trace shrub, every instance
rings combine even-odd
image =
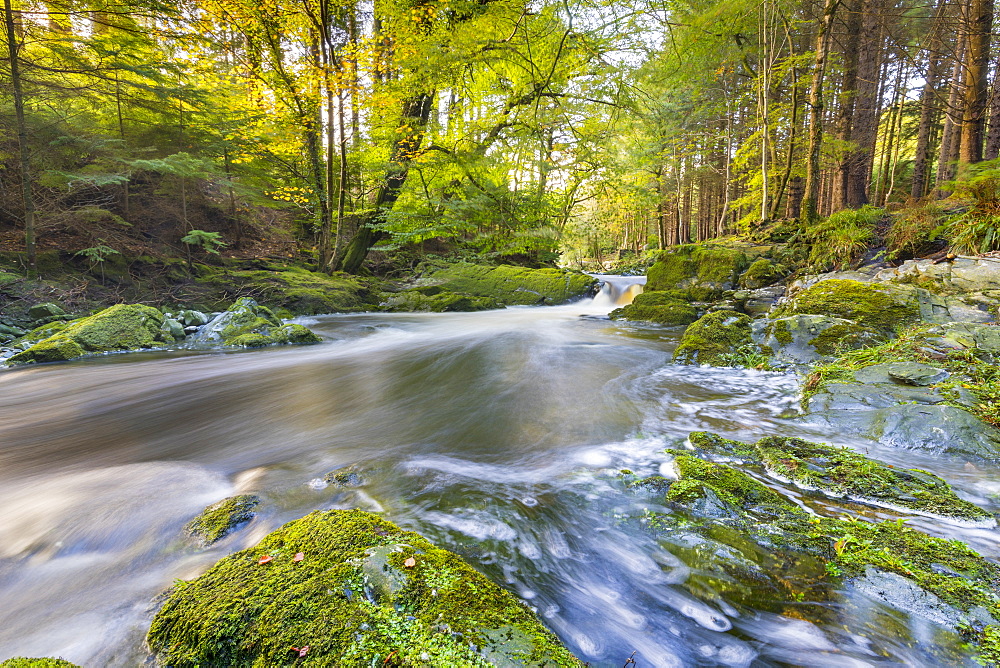
[[[807,232],[807,239],[812,245],[808,263],[814,270],[824,271],[830,268],[839,270],[853,266],[875,237],[876,224],[885,216],[885,210],[867,205],[856,210],[843,210],[835,213],[811,227]]]

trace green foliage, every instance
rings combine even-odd
[[[205,252],[218,255],[219,249],[228,245],[221,240],[221,233],[213,232],[208,232],[199,229],[195,229],[188,232],[181,240],[184,243],[201,248]]]
[[[98,244],[97,246],[86,248],[76,252],[74,255],[86,257],[91,262],[92,266],[103,262],[113,255],[120,255],[119,251],[102,244]]]
[[[1000,159],[971,165],[972,174],[968,180],[953,182],[954,197],[969,201],[969,208],[948,218],[939,231],[950,240],[950,246],[954,252],[968,254],[978,254],[1000,249]]]
[[[921,206],[904,209],[893,216],[892,224],[886,236],[887,258],[891,260],[918,256],[930,249],[932,244],[943,230],[942,224],[946,217],[944,210],[939,203],[933,202]]]
[[[846,209],[835,213],[807,229],[806,238],[812,245],[809,261],[810,266],[816,271],[825,271],[831,268],[839,270],[852,267],[875,238],[875,228],[878,222],[885,217],[885,210],[867,205],[855,210]]]

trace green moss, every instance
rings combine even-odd
[[[62,659],[52,658],[34,658],[16,657],[0,662],[0,668],[80,668],[80,667]]]
[[[877,331],[865,326],[854,323],[845,322],[826,328],[809,342],[821,355],[835,355],[847,350],[869,346],[874,342],[884,340]]]
[[[411,290],[389,296],[387,300],[380,305],[380,310],[392,312],[469,312],[503,308],[503,303],[493,297],[479,297],[451,292],[444,292],[435,287],[422,290]],[[427,294],[428,289],[431,293]]]
[[[178,584],[152,622],[147,641],[161,663],[178,668],[201,665],[250,666],[360,666],[392,664],[408,666],[485,666],[489,665],[582,666],[518,599],[486,579],[453,554],[368,512],[335,510],[313,513],[270,534],[258,546],[228,556],[196,580]],[[302,659],[291,648],[310,647]]]
[[[787,321],[775,322],[773,329],[773,334],[780,345],[787,346],[793,342],[793,338]]]
[[[443,291],[478,297],[489,298],[506,305],[545,305],[559,304],[591,294],[597,288],[598,280],[585,274],[559,269],[532,269],[508,265],[488,266],[460,263],[432,270],[423,280],[424,287],[433,286]]]
[[[201,514],[186,525],[185,530],[189,535],[196,538],[205,546],[213,544],[230,533],[241,525],[251,520],[255,515],[254,509],[260,502],[259,496],[251,495],[240,495],[225,499],[207,507]]]
[[[19,275],[2,271],[0,271],[0,288],[7,285],[23,280],[23,277]]]
[[[645,513],[646,525],[669,536],[678,531],[682,545],[707,546],[697,557],[701,569],[716,569],[722,573],[728,589],[785,586],[791,593],[817,601],[843,588],[844,579],[867,576],[873,569],[899,575],[976,621],[958,629],[980,644],[981,658],[995,660],[997,637],[996,627],[985,626],[983,620],[1000,617],[1000,567],[959,541],[936,538],[905,526],[902,520],[877,522],[812,515],[795,502],[741,470],[688,455],[677,455],[675,468],[679,476],[664,496],[673,506],[673,514]],[[746,446],[706,433],[692,434],[692,443],[727,453],[745,453]],[[795,447],[819,448],[828,457],[827,446],[791,444]],[[780,444],[790,454],[787,441],[780,441],[770,450],[775,453]],[[693,532],[702,537],[699,541],[683,537]],[[760,599],[750,599],[759,608]],[[817,572],[813,566],[826,566]]]
[[[781,279],[785,272],[777,265],[769,259],[765,258],[759,258],[753,262],[739,278],[739,286],[746,289],[756,289],[770,285]]]
[[[306,327],[296,324],[282,324],[270,309],[259,305],[251,298],[241,298],[228,309],[225,320],[219,334],[224,345],[234,347],[247,347],[252,348],[272,345],[314,343],[323,340]]]
[[[751,319],[747,315],[726,311],[717,311],[703,316],[688,327],[674,353],[673,361],[689,364],[727,365],[728,361],[725,356],[734,354],[738,350],[752,344],[750,323]]]
[[[780,512],[789,511],[798,511],[798,508],[782,495],[734,468],[689,455],[681,455],[674,458],[674,465],[680,481],[688,481],[679,492],[675,492],[672,485],[666,496],[668,501],[676,501],[678,495],[690,496],[692,491],[692,482],[697,482],[711,490],[723,501],[745,511],[753,508],[770,507]]]
[[[620,319],[651,322],[658,324],[670,326],[690,324],[698,319],[698,314],[696,309],[686,302],[676,299],[671,292],[642,292],[634,298],[633,303],[614,310],[608,315],[611,319],[616,320]]]
[[[236,295],[249,295],[257,301],[286,309],[294,314],[305,315],[340,312],[356,312],[370,309],[374,294],[366,283],[356,277],[340,274],[329,275],[292,267],[276,267],[275,270],[213,270],[198,279],[200,285],[228,296],[222,306]]]
[[[164,335],[160,328],[163,321],[163,315],[155,308],[138,304],[119,304],[99,312],[92,316],[76,320],[57,330],[55,334],[43,339],[28,349],[10,358],[9,363],[17,364],[68,360],[86,354],[122,350],[149,348],[164,342]]]
[[[725,290],[734,288],[738,276],[747,266],[749,260],[742,250],[716,245],[682,245],[666,250],[647,272],[647,291],[677,291],[686,299],[705,301],[718,298]]]
[[[986,627],[982,630],[979,642],[980,651],[977,658],[980,663],[985,666],[993,667],[1000,666],[1000,626],[991,625]]]
[[[919,306],[914,296],[881,284],[876,285],[852,280],[831,279],[822,281],[800,292],[788,302],[775,310],[772,317],[778,318],[799,314],[826,315],[851,320],[890,334],[920,320]]]

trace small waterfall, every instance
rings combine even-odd
[[[595,275],[601,282],[600,290],[594,299],[595,306],[600,305],[612,309],[631,304],[635,297],[643,291],[646,280],[645,276]]]

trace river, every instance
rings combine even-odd
[[[60,656],[84,666],[136,666],[146,658],[141,645],[158,595],[176,579],[192,578],[227,553],[250,546],[271,530],[314,509],[359,507],[371,510],[458,553],[527,602],[576,654],[594,666],[622,666],[633,653],[638,666],[898,665],[921,661],[906,639],[863,637],[868,625],[856,609],[811,620],[733,606],[721,595],[695,595],[682,585],[697,563],[685,563],[637,519],[658,507],[655,496],[626,491],[615,473],[623,467],[648,476],[667,460],[661,449],[679,443],[693,430],[712,430],[744,441],[779,433],[852,445],[795,419],[798,385],[793,374],[675,366],[669,362],[679,331],[611,322],[605,316],[634,280],[619,279],[596,299],[555,307],[527,307],[477,313],[331,315],[299,320],[328,340],[313,346],[233,352],[183,350],[116,355],[0,373],[0,656]],[[205,506],[230,494],[260,494],[259,516],[246,528],[204,551],[186,543],[181,528]],[[897,464],[931,466],[974,501],[1000,491],[996,470],[975,470],[855,443]],[[964,529],[928,519],[911,523],[932,533],[960,537],[989,556],[996,556],[996,531]],[[353,490],[324,485],[324,474],[347,465],[359,472],[365,484]],[[921,625],[903,619],[917,639]],[[890,612],[867,610],[872,620]]]

